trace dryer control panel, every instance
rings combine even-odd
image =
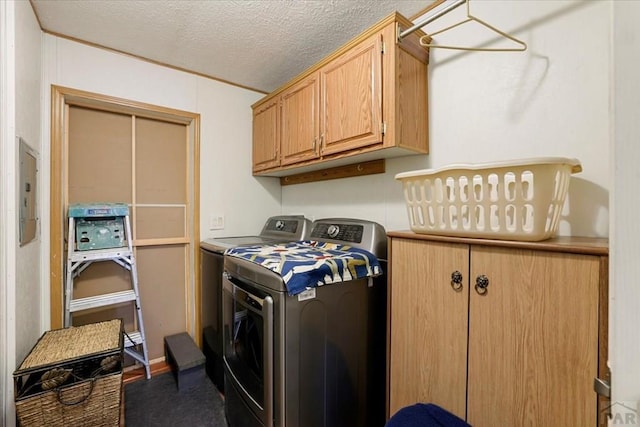
[[[311,240],[323,241],[352,246],[369,251],[380,259],[386,259],[386,233],[383,226],[375,222],[361,219],[337,218],[326,218],[314,221],[310,236]]]
[[[362,241],[364,227],[361,225],[346,224],[318,223],[313,229],[311,235],[311,239],[331,239],[351,243],[361,243]]]

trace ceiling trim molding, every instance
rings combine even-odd
[[[155,65],[161,66],[212,80],[231,85],[240,88],[264,94],[267,94],[268,92],[236,83],[209,75],[184,68],[175,66],[165,63],[140,56],[116,49],[111,48],[95,43],[43,29],[41,30],[45,33],[57,37],[65,39],[92,47],[108,51],[151,63]]]
[[[154,60],[141,56],[132,54],[127,52],[77,38],[65,35],[45,29],[42,25],[41,21],[32,0],[29,0],[32,10],[40,28],[43,33],[68,40],[86,45],[91,47],[100,49],[123,55],[160,66],[183,72],[230,85],[236,87],[267,95],[269,92],[255,88],[243,85],[207,74],[172,65],[162,62]]]

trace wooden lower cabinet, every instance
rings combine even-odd
[[[417,402],[434,403],[463,418],[465,414],[468,308],[468,292],[455,292],[449,284],[451,272],[460,268],[463,276],[468,278],[468,248],[463,245],[437,244],[433,245],[416,240],[392,239],[391,255],[390,298],[390,416],[399,409]]]
[[[391,232],[390,237],[389,312],[389,417],[401,408],[419,402],[432,402],[448,410],[476,427],[515,426],[595,426],[598,422],[598,398],[593,389],[593,381],[604,368],[606,355],[606,300],[607,256],[606,241],[599,240],[593,248],[588,244],[504,242],[446,238],[432,240],[409,233]]]

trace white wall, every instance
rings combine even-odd
[[[247,235],[254,235],[260,232],[268,216],[280,214],[280,204],[281,192],[279,180],[275,178],[255,177],[251,176],[252,142],[252,112],[250,105],[263,96],[246,90],[200,78],[197,87],[198,106],[196,111],[202,115],[201,128],[201,238]],[[225,216],[225,230],[209,230],[209,222],[210,216]]]
[[[15,299],[13,282],[15,277],[15,260],[14,254],[16,228],[9,220],[15,210],[15,203],[11,197],[0,197],[0,371],[0,424],[5,425],[14,413],[11,402],[12,390],[11,373],[15,363]],[[14,192],[15,176],[15,168],[12,163],[15,158],[15,146],[12,142],[15,137],[15,61],[15,8],[13,2],[0,2],[0,190],[4,196]]]
[[[3,2],[0,11],[2,42],[0,46],[1,88],[2,115],[0,119],[2,148],[0,158],[2,174],[0,181],[2,188],[0,239],[1,244],[0,259],[0,345],[2,351],[0,358],[0,378],[2,406],[0,421],[3,425],[13,425],[15,421],[13,401],[13,384],[12,373],[42,332],[41,311],[40,255],[41,243],[38,234],[32,242],[20,247],[18,241],[18,180],[19,151],[16,136],[20,136],[38,153],[41,149],[41,51],[42,41],[40,29],[29,2]]]
[[[42,70],[41,66],[42,52],[42,34],[29,2],[16,2],[16,50],[19,54],[16,57],[16,134],[22,137],[38,155],[42,151],[41,134],[42,112],[41,91]],[[16,324],[16,353],[17,361],[21,361],[31,349],[35,341],[41,334],[42,323],[40,315],[42,302],[40,279],[40,260],[41,242],[39,230],[37,230],[35,239],[17,250],[16,287]],[[39,173],[36,185],[39,197],[43,182],[49,181]],[[38,206],[37,216],[41,216],[43,211],[42,206]],[[36,202],[40,205],[40,196]],[[18,223],[16,211],[16,224]],[[36,166],[41,169],[40,164]]]
[[[640,158],[640,103],[640,81],[637,76],[640,63],[640,30],[637,24],[640,19],[640,2],[616,1],[612,3],[613,15],[613,89],[612,93],[614,117],[612,148],[611,174],[614,185],[611,201],[612,210],[610,255],[611,259],[610,272],[611,283],[610,300],[610,365],[612,373],[614,412],[614,425],[640,425],[640,368],[638,356],[640,352],[640,311],[638,307],[640,300],[640,287],[638,283],[640,272],[638,239],[640,235],[640,224],[637,213],[640,206],[640,193],[636,187],[640,181],[640,170],[637,163]]]
[[[526,42],[529,48],[524,52],[469,52],[433,49],[430,62],[429,91],[430,155],[387,160],[386,174],[282,187],[283,212],[301,212],[314,217],[341,216],[365,218],[379,222],[389,230],[408,229],[409,225],[400,183],[393,179],[397,172],[440,167],[453,163],[472,163],[544,156],[574,157],[581,161],[584,171],[573,177],[559,235],[608,236],[609,142],[610,6],[608,1],[491,1],[471,2],[472,14]],[[498,35],[473,22],[435,37],[440,44],[477,46],[497,40]],[[430,33],[446,27],[449,21],[461,20],[466,11],[464,6],[424,28]],[[490,45],[501,47],[517,45],[510,42]]]

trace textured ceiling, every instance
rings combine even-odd
[[[414,1],[410,0],[251,0],[242,1],[208,0],[30,0],[44,31],[105,47],[226,81],[241,86],[265,92],[274,90],[392,12],[397,11],[410,18],[429,5],[431,0]]]

